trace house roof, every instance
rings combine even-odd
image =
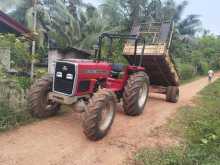
[[[0,33],[13,33],[17,35],[22,35],[29,39],[32,39],[33,37],[32,32],[27,28],[20,23],[18,22],[14,19],[9,16],[0,10]]]
[[[81,49],[73,47],[69,47],[64,49],[58,48],[53,48],[50,50],[56,50],[62,53],[67,54],[73,52],[77,54],[79,54],[85,56],[90,56],[94,53],[92,51]]]

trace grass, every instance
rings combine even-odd
[[[185,140],[183,145],[171,148],[141,149],[135,156],[135,160],[136,164],[151,165],[220,165],[220,80],[218,80],[212,84],[211,84],[201,91],[199,96],[197,97],[196,102],[197,105],[193,107],[184,107],[179,110],[175,119],[169,123],[169,129],[173,135],[178,136]]]
[[[180,80],[180,84],[183,85],[197,80],[203,77],[204,76],[198,75],[194,77],[189,79],[184,80]]]

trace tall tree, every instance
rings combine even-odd
[[[62,47],[72,47],[78,40],[80,36],[80,28],[78,24],[78,20],[75,18],[73,16],[70,12],[68,8],[63,0],[50,0],[50,2],[48,5],[44,5],[45,8],[50,10],[45,10],[45,14],[49,15],[50,21],[50,23],[48,27],[49,35],[49,37],[55,41],[59,45]]]
[[[100,14],[100,11],[94,7],[92,6],[88,6],[85,13],[81,13],[81,20],[83,20],[81,27],[82,27],[82,37],[79,46],[82,48],[87,48],[91,49],[94,44],[96,44],[97,40],[97,38],[101,33],[114,30],[113,29],[112,25],[111,27],[107,19],[105,19],[104,15]]]
[[[200,29],[201,22],[199,18],[201,16],[197,15],[190,15],[181,21],[177,23],[177,27],[179,34],[189,36],[195,36],[195,35]]]

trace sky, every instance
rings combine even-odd
[[[191,14],[197,14],[201,16],[201,18],[203,25],[204,28],[209,30],[213,33],[217,35],[220,35],[220,0],[188,0],[189,4],[186,9],[184,15],[185,16]],[[103,1],[101,0],[84,0],[85,2],[89,2],[97,6],[99,4]],[[184,0],[174,0],[178,3],[180,3]]]

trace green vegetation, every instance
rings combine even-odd
[[[179,149],[181,148],[171,148],[169,149],[146,149],[139,151],[140,152],[135,155],[135,161],[137,165],[187,165],[185,164],[190,165],[190,163],[185,160],[183,155],[184,155],[182,150]]]
[[[27,123],[33,120],[33,119],[30,115],[30,113],[25,110],[26,111],[19,111],[17,112],[16,110],[12,109],[6,104],[1,100],[0,105],[0,132],[3,131],[7,130],[11,128],[13,128],[20,125]]]
[[[16,81],[19,87],[20,88],[24,90],[26,90],[30,88],[31,84],[31,79],[26,77],[16,77]]]
[[[27,70],[28,67],[27,67],[31,59],[31,57],[29,53],[29,47],[28,42],[22,41],[22,38],[18,38],[13,34],[0,34],[0,49],[1,47],[6,48],[10,48],[11,54],[11,63],[13,68],[20,69],[20,70],[22,69]]]
[[[194,43],[188,43],[185,41],[175,41],[175,42],[172,46],[171,51],[178,68],[182,80],[186,80],[196,76],[197,75],[206,75],[209,69],[218,70],[220,69],[219,60],[220,62],[220,38],[210,35],[208,36],[204,36],[199,38],[195,38],[193,42]]]
[[[21,77],[11,76],[5,73],[2,67],[0,65],[0,131],[4,131],[17,126],[24,124],[33,120],[30,114],[27,110],[26,96],[25,95],[27,90],[30,86],[31,83],[30,78],[25,77]]]
[[[203,90],[197,100],[196,99],[197,106],[193,107],[185,107],[181,108],[177,115],[176,119],[170,123],[170,129],[175,136],[180,136],[185,139],[183,145],[172,148],[168,148],[162,149],[158,148],[154,149],[146,149],[142,150],[136,154],[135,159],[137,164],[152,165],[196,165],[194,164],[203,165],[218,165],[220,161],[220,112],[219,110],[220,104],[219,100],[220,96],[220,80],[217,80],[216,82],[210,85]]]
[[[38,38],[38,47],[45,48],[48,46],[48,38],[50,42],[50,46],[57,46],[61,48],[76,46],[82,48],[91,49],[97,40],[97,36],[104,32],[117,32],[128,33],[132,27],[132,25],[138,22],[147,21],[172,20],[176,23],[176,28],[175,32],[178,38],[191,38],[195,36],[200,27],[200,23],[199,16],[192,14],[182,20],[182,14],[188,3],[184,0],[181,4],[177,4],[172,0],[168,0],[164,2],[160,0],[145,0],[141,1],[119,0],[103,0],[100,6],[96,7],[86,3],[82,0],[39,0],[36,7],[37,9],[37,29],[39,37]],[[5,0],[4,4],[1,8],[6,11],[12,7],[16,8],[9,14],[31,29],[33,28],[33,4],[28,0],[17,0],[16,3],[12,0]]]
[[[182,80],[180,82],[181,85],[183,85],[197,80],[203,77],[203,76],[198,75],[190,79]]]
[[[196,75],[195,69],[194,69],[193,65],[189,64],[178,64],[178,69],[180,72],[180,76],[182,80],[186,80],[191,79]]]
[[[3,131],[17,126],[28,122],[32,120],[31,116],[30,115],[28,111],[27,113],[27,106],[25,94],[30,85],[30,78],[10,76],[10,77],[7,75],[3,77],[0,77],[0,92],[1,90],[0,97],[0,131]]]

